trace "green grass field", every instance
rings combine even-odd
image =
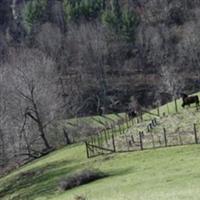
[[[130,153],[112,154],[89,159],[86,158],[85,148],[84,144],[75,144],[56,151],[47,156],[28,164],[5,177],[0,179],[0,200],[75,200],[77,196],[81,196],[88,200],[178,200],[199,200],[200,186],[200,145],[191,145],[158,149],[141,151]],[[174,102],[167,105],[171,113],[168,113],[167,106],[165,105],[161,107],[160,112],[166,112],[168,116],[160,119],[160,125],[155,131],[159,132],[163,125],[172,131],[179,126],[189,130],[193,122],[199,124],[200,120],[200,111],[197,111],[193,108],[182,110],[180,107],[178,114],[174,114]],[[92,169],[92,168],[100,170],[110,176],[96,181],[89,184],[83,185],[67,191],[63,192],[58,189],[59,180],[83,169]],[[141,129],[146,125],[140,123]],[[178,101],[179,106],[182,101]]]
[[[78,194],[92,200],[113,200],[117,199],[122,200],[126,199],[155,200],[166,200],[199,199],[200,185],[200,146],[196,145],[168,148],[156,150],[113,155],[86,160],[83,144],[62,149],[53,153],[45,158],[43,158],[28,165],[1,180],[0,185],[0,199],[4,200],[9,199],[25,199],[32,200],[38,199],[73,200]],[[75,171],[86,168],[95,168],[111,175],[104,179],[85,185],[76,188],[65,192],[60,192],[57,187],[61,177],[66,176]],[[38,172],[32,176],[32,172]]]

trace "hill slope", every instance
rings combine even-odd
[[[200,171],[199,173],[200,161],[199,154],[200,150],[200,146],[195,145],[193,146],[188,146],[157,150],[125,154],[121,154],[88,160],[85,157],[83,145],[71,148],[66,148],[38,161],[31,164],[25,167],[5,178],[1,179],[0,188],[0,196],[2,200],[11,199],[30,199],[54,199],[58,200],[75,199],[75,195],[81,195],[91,199],[100,200],[104,199],[108,200],[113,199],[139,199],[143,200],[150,199],[154,200],[157,199],[198,199],[200,180]],[[110,177],[68,191],[63,193],[57,189],[58,182],[60,178],[78,170],[85,168],[92,168],[94,167],[108,173]]]
[[[77,196],[81,196],[89,200],[122,200],[126,199],[155,200],[166,200],[170,199],[175,200],[190,199],[195,200],[199,199],[200,177],[200,159],[199,155],[200,149],[200,145],[192,145],[152,150],[140,151],[132,153],[113,154],[89,159],[86,158],[85,147],[83,144],[76,144],[54,152],[47,156],[30,163],[7,176],[0,179],[0,199],[5,200],[9,199],[32,200],[44,200],[48,199],[63,200],[67,199],[74,200]],[[103,179],[63,192],[58,189],[58,184],[61,179],[83,169],[98,169],[110,176]],[[185,110],[180,110],[178,114],[173,115],[160,119],[160,126],[155,131],[159,132],[162,120],[171,128],[180,126],[186,128],[191,124],[196,117],[196,123],[198,123],[200,114],[199,111],[194,111],[193,107]],[[182,118],[182,124],[177,121]],[[173,106],[168,105],[172,109]],[[191,118],[192,114],[195,118]]]

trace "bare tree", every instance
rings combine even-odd
[[[15,121],[18,127],[17,133],[21,141],[23,140],[23,145],[21,146],[26,146],[28,151],[29,157],[31,152],[35,152],[34,147],[39,138],[43,141],[44,149],[50,149],[51,145],[48,141],[48,136],[47,129],[50,124],[58,117],[61,112],[62,104],[62,99],[59,95],[58,78],[58,74],[55,68],[55,65],[53,61],[42,53],[40,51],[27,49],[18,49],[18,52],[14,51],[11,52],[9,62],[4,65],[6,72],[5,76],[3,78],[3,83],[5,81],[8,92],[8,96],[10,104],[9,106],[10,114]],[[41,143],[40,148],[41,150]]]
[[[69,57],[69,65],[65,69],[67,74],[70,70],[76,73],[78,80],[74,83],[72,80],[73,86],[73,91],[76,95],[76,105],[77,113],[84,112],[92,110],[92,111],[97,113],[101,113],[101,109],[107,112],[116,106],[119,101],[118,97],[116,97],[117,93],[108,94],[111,90],[120,91],[124,85],[124,81],[119,81],[116,77],[121,76],[122,78],[123,74],[124,68],[122,68],[123,64],[122,59],[127,56],[127,43],[120,40],[117,36],[110,32],[104,27],[100,23],[95,22],[95,23],[86,24],[84,23],[79,26],[75,25],[70,25],[68,33],[66,40],[67,45],[69,49],[70,55],[65,57]],[[71,84],[67,84],[68,86]]]
[[[7,161],[6,143],[5,133],[3,129],[3,126],[6,122],[6,117],[7,119],[6,112],[6,108],[5,103],[1,92],[0,94],[0,102],[1,100],[0,109],[0,167],[4,167],[6,165]]]
[[[200,78],[200,38],[198,32],[199,34],[200,28],[200,23],[198,22],[187,22],[189,23],[185,23],[182,29],[182,36],[181,40],[177,46],[178,55],[180,55],[179,62],[183,67],[181,69],[186,72],[184,73],[189,75],[187,76],[192,76],[195,78],[193,79],[199,80]],[[190,69],[192,68],[193,70]]]
[[[40,49],[45,53],[50,56],[51,56],[51,58],[55,59],[58,57],[60,49],[61,49],[62,43],[62,35],[61,31],[59,27],[50,23],[46,23],[41,26],[37,35],[36,36],[36,41],[39,48]]]
[[[84,109],[85,110],[94,110],[96,106],[97,113],[101,106],[105,106],[106,93],[107,89],[106,76],[105,70],[106,66],[107,47],[106,40],[105,40],[102,26],[99,26],[94,23],[88,24],[83,23],[79,26],[72,24],[69,25],[69,30],[66,37],[65,44],[66,51],[65,60],[65,66],[63,69],[65,76],[62,77],[63,89],[66,99],[67,104],[71,105],[69,109],[71,113],[78,114],[82,113]],[[73,99],[70,98],[73,97]]]
[[[164,88],[160,87],[161,89],[162,90],[170,94],[173,98],[177,98],[180,94],[183,89],[184,89],[185,85],[185,80],[183,75],[182,74],[178,74],[176,70],[175,66],[171,65],[172,66],[161,66],[160,71],[161,79],[163,87]]]

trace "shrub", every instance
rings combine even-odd
[[[81,185],[86,184],[93,181],[106,177],[106,175],[100,171],[96,170],[84,170],[80,172],[66,178],[63,178],[59,183],[59,188],[63,191],[76,187]]]

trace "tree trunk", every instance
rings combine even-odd
[[[1,128],[0,131],[0,159],[1,163],[0,161],[0,166],[3,167],[5,166],[7,160],[6,156],[5,147],[5,143],[3,134]]]
[[[66,141],[66,145],[71,144],[71,141],[68,134],[65,129],[63,129],[63,133],[65,137]]]
[[[34,110],[35,111],[36,119],[33,118],[35,117],[31,116],[36,122],[38,125],[39,130],[40,134],[40,136],[42,139],[46,148],[46,149],[50,149],[51,147],[48,142],[47,138],[46,138],[44,129],[43,124],[38,111],[36,103],[34,101],[33,95],[32,97]]]
[[[50,149],[51,147],[49,144],[47,139],[45,135],[44,129],[40,121],[38,123],[40,134],[41,137],[45,145],[46,149]]]

